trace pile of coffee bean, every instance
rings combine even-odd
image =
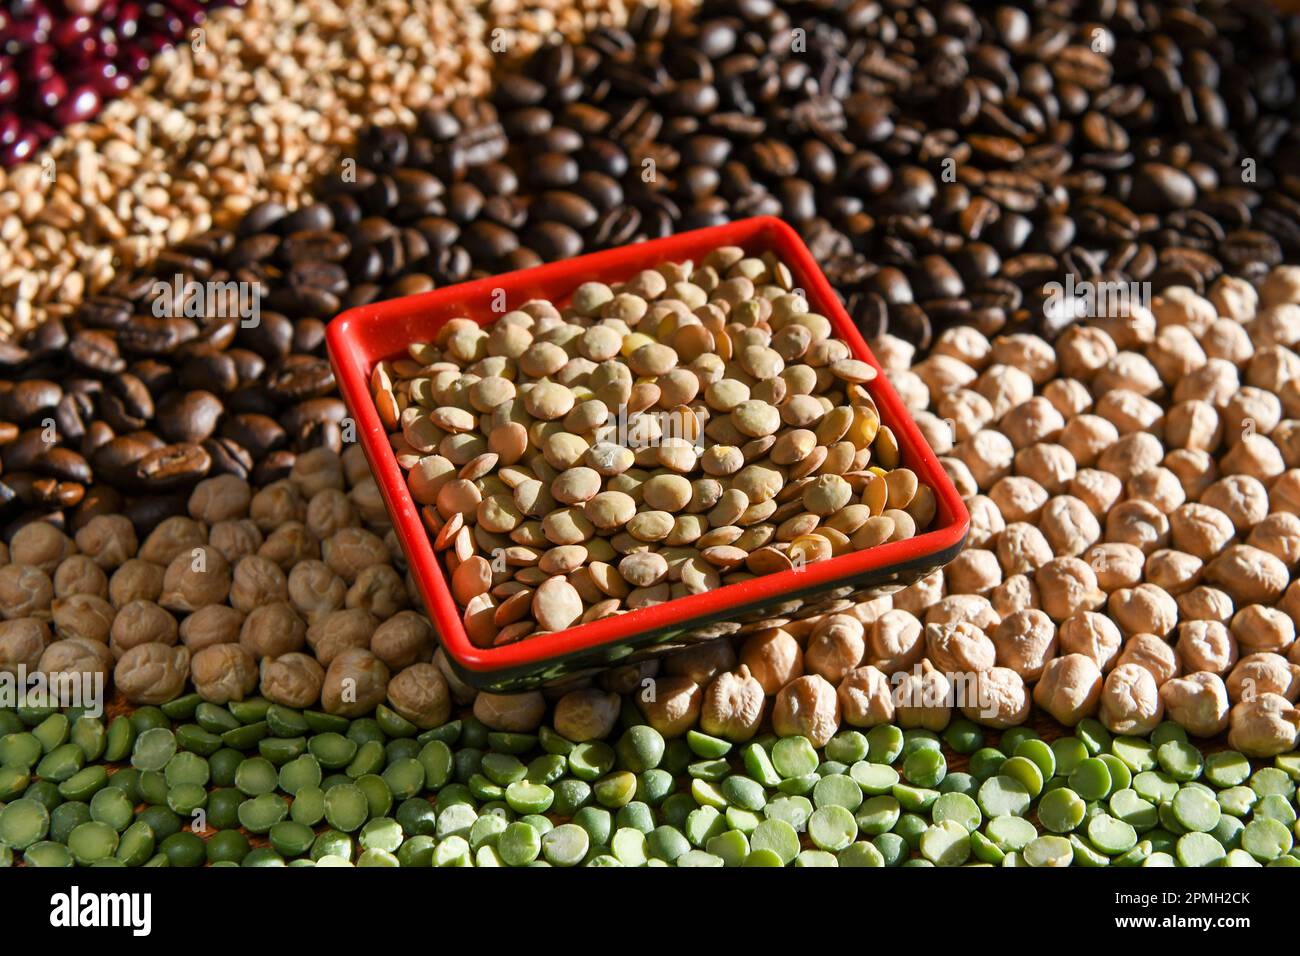
[[[578,286],[565,307],[534,299],[483,327],[470,318],[453,318],[440,328],[435,342],[412,342],[403,358],[378,363],[372,376],[373,397],[398,462],[445,563],[471,642],[481,647],[502,645],[912,536],[928,527],[936,512],[935,493],[902,464],[897,440],[864,386],[877,377],[876,367],[855,357],[825,316],[811,312],[788,267],[771,252],[751,256],[738,246],[713,249],[698,262],[663,262],[612,286],[591,280]]]
[[[528,160],[523,179],[537,197],[500,205],[497,225],[473,237],[500,259],[550,258],[757,213],[777,213],[798,226],[869,338],[888,330],[923,346],[947,324],[970,324],[988,334],[1032,326],[1054,336],[1072,316],[1043,308],[1046,284],[1071,273],[1079,280],[1150,281],[1156,292],[1178,284],[1202,291],[1222,272],[1253,278],[1300,250],[1300,152],[1292,119],[1297,32],[1267,8],[1224,2],[1139,4],[1110,1],[1035,5],[1031,10],[992,4],[773,3],[769,0],[711,0],[674,27],[664,12],[639,10],[626,29],[602,29],[580,46],[547,47],[498,85],[495,98],[503,127]]]
[[[107,99],[120,96],[148,71],[152,56],[173,44],[189,41],[189,31],[204,21],[206,9],[220,0],[158,0],[144,5],[107,0],[24,0],[8,4],[0,19],[0,166],[32,161],[38,148],[62,127],[92,119]]]

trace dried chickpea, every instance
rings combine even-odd
[[[866,631],[860,621],[846,615],[830,615],[819,622],[812,632],[804,651],[804,665],[807,672],[820,676],[833,684],[837,684],[851,671],[861,663],[866,649],[864,637]]]
[[[190,650],[193,656],[209,646],[227,643],[238,643],[245,615],[237,610],[226,605],[212,604],[186,616],[179,626],[179,638]]]
[[[440,669],[430,662],[417,662],[398,671],[387,684],[387,700],[397,713],[420,729],[430,729],[445,724],[451,715],[451,694],[446,680]]]
[[[1007,578],[991,592],[988,599],[995,614],[1003,619],[1017,612],[1030,609],[1039,609],[1040,599],[1036,586],[1031,578],[1024,574],[1017,574]]]
[[[1170,540],[1173,546],[1204,561],[1211,559],[1223,551],[1235,535],[1235,528],[1227,515],[1215,508],[1202,503],[1187,503],[1174,510],[1170,516]]]
[[[895,608],[880,617],[870,628],[866,658],[867,662],[889,676],[909,669],[920,661],[925,651],[924,631],[921,622],[909,611]]]
[[[106,572],[116,568],[126,561],[135,557],[138,549],[138,540],[131,520],[123,515],[96,515],[75,533],[76,549],[81,553],[87,555]]]
[[[321,691],[321,706],[325,712],[351,718],[362,716],[374,710],[386,698],[390,672],[386,665],[367,649],[354,647],[340,652],[328,665]]]
[[[1133,588],[1123,588],[1111,593],[1107,603],[1107,611],[1125,634],[1150,633],[1162,636],[1172,631],[1178,621],[1177,605],[1173,598],[1158,586],[1144,582]]]
[[[262,659],[260,666],[259,693],[268,700],[286,707],[300,708],[314,706],[318,703],[325,676],[325,669],[311,655],[293,652],[275,658],[267,657]]]
[[[92,595],[79,594],[53,601],[51,622],[60,639],[83,638],[107,645],[116,611],[105,599]],[[0,629],[5,627],[4,622],[0,622]],[[24,620],[33,621],[37,619],[30,618]]]
[[[1014,462],[1015,474],[1034,480],[1050,495],[1062,494],[1077,474],[1077,465],[1067,449],[1058,444],[1042,442],[1031,445],[1017,452]]]
[[[970,594],[985,594],[1002,582],[1002,574],[997,556],[990,550],[967,548],[949,563],[944,570],[944,576],[948,587],[955,592]]]
[[[938,732],[946,728],[951,719],[953,688],[948,678],[927,660],[923,660],[908,671],[899,672],[901,676],[890,675],[894,689],[895,721],[903,729],[920,728]]]
[[[1217,736],[1227,728],[1229,720],[1229,700],[1223,681],[1218,675],[1205,672],[1196,672],[1183,677],[1172,678],[1160,687],[1160,697],[1168,717],[1183,727],[1193,736],[1209,738]]]
[[[1118,504],[1108,512],[1105,522],[1105,538],[1107,542],[1132,544],[1147,554],[1168,544],[1170,522],[1165,513],[1149,502],[1138,500],[1128,500]]]
[[[1161,638],[1151,634],[1137,634],[1130,637],[1125,643],[1116,661],[1117,664],[1135,664],[1149,670],[1159,687],[1180,673],[1180,664],[1175,649]]]
[[[1059,622],[1079,612],[1093,610],[1105,603],[1106,597],[1097,585],[1097,578],[1091,567],[1083,560],[1073,557],[1057,557],[1041,566],[1034,572],[1034,579],[1042,601],[1042,609],[1054,620]]]
[[[405,610],[394,615],[376,627],[370,638],[369,649],[396,673],[414,664],[427,661],[431,658],[434,648],[433,629],[427,618],[413,611]]]
[[[13,563],[37,568],[51,576],[60,563],[74,553],[75,548],[72,539],[46,521],[32,521],[15,532],[9,544],[10,559]]]
[[[1099,587],[1108,593],[1122,588],[1133,587],[1141,583],[1145,564],[1145,557],[1141,550],[1134,545],[1122,543],[1103,543],[1093,547],[1086,552],[1083,557],[1096,574]]]
[[[1144,567],[1144,576],[1148,582],[1162,589],[1173,597],[1185,592],[1199,584],[1203,564],[1200,559],[1192,555],[1172,549],[1158,549],[1147,557]]]
[[[748,668],[742,664],[733,671],[727,671],[716,675],[705,690],[700,713],[700,727],[706,733],[739,743],[750,740],[757,732],[762,720],[766,699],[762,685],[751,675]]]
[[[137,600],[129,603],[118,611],[112,625],[109,644],[115,657],[120,659],[128,649],[142,644],[157,643],[170,646],[176,644],[178,637],[178,625],[174,617],[163,608],[151,601]]]
[[[837,691],[842,719],[846,724],[856,727],[867,728],[892,722],[894,718],[894,702],[889,677],[872,665],[865,665],[848,672],[840,682]]]
[[[925,629],[926,658],[937,668],[947,674],[987,671],[995,665],[997,652],[993,643],[984,632],[968,623],[961,622],[955,624],[927,625]]]
[[[1284,653],[1295,640],[1295,626],[1290,617],[1281,610],[1256,604],[1252,604],[1238,610],[1231,620],[1230,631],[1240,646],[1246,653],[1269,651]]]
[[[1155,680],[1149,671],[1135,664],[1125,664],[1116,667],[1105,679],[1101,693],[1099,718],[1102,724],[1113,733],[1126,735],[1141,736],[1148,734],[1160,723],[1163,715],[1163,706]]]
[[[1033,574],[1053,560],[1052,549],[1041,531],[1034,525],[1022,522],[1008,524],[998,537],[996,555],[1004,576],[1019,574]]]
[[[1231,545],[1206,565],[1204,575],[1205,582],[1226,591],[1237,604],[1272,604],[1280,598],[1289,581],[1289,575],[1285,564],[1267,551],[1248,545]]]
[[[64,598],[77,594],[84,594],[107,598],[108,594],[108,579],[103,570],[86,555],[71,555],[60,563],[53,576],[52,584],[55,599]]]
[[[1054,657],[1057,647],[1057,627],[1044,612],[1034,609],[1015,611],[1004,619],[990,635],[996,652],[996,665],[1014,670],[1026,681],[1037,680],[1050,660]]]
[[[1097,516],[1106,515],[1119,499],[1123,491],[1123,485],[1119,478],[1107,472],[1096,469],[1084,468],[1078,470],[1067,486],[1068,493],[1082,501]]]
[[[18,675],[20,666],[30,672],[37,671],[42,654],[50,642],[50,634],[48,626],[44,621],[33,618],[20,618],[0,621],[0,674]]]
[[[779,628],[770,628],[751,635],[742,646],[739,657],[740,663],[746,666],[768,695],[773,695],[804,672],[803,650],[793,636]]]
[[[943,569],[939,569],[917,580],[902,590],[892,594],[892,604],[894,609],[906,611],[914,615],[920,615],[941,599],[945,592],[945,581]]]
[[[1277,694],[1294,703],[1300,695],[1300,667],[1279,654],[1268,652],[1259,652],[1242,657],[1233,668],[1226,681],[1228,695],[1234,703],[1266,693]]]
[[[981,630],[988,631],[1000,624],[1001,616],[994,609],[989,599],[981,595],[969,594],[951,594],[941,599],[925,611],[924,623],[939,625],[954,624],[962,622],[970,624]]]
[[[805,735],[816,747],[823,747],[838,730],[840,721],[840,706],[835,687],[819,675],[807,674],[788,683],[777,694],[773,705],[772,724],[774,732],[781,736]]]
[[[736,668],[737,653],[729,640],[712,640],[667,655],[662,662],[662,670],[665,675],[686,677],[703,687],[711,682],[719,674]]]
[[[1230,746],[1249,756],[1261,758],[1275,756],[1295,749],[1300,722],[1300,709],[1295,708],[1286,698],[1276,694],[1264,693],[1253,699],[1240,701],[1231,709],[1228,741]]]
[[[1179,625],[1177,639],[1174,648],[1178,656],[1181,670],[1185,673],[1205,671],[1221,675],[1227,674],[1238,658],[1237,641],[1223,624],[1213,621],[1190,621]]]
[[[1080,654],[1093,660],[1100,671],[1108,671],[1120,650],[1123,640],[1118,628],[1108,616],[1094,612],[1089,611],[1076,614],[1061,622],[1057,636],[1062,654]]]
[[[1093,659],[1082,654],[1070,653],[1048,661],[1033,691],[1033,698],[1036,704],[1065,726],[1075,726],[1079,721],[1096,713],[1102,690],[1102,673]]]
[[[978,701],[971,702],[966,694],[960,710],[968,719],[992,728],[1002,729],[1024,723],[1030,714],[1030,696],[1020,675],[1009,668],[996,666],[978,674]]]
[[[190,676],[196,690],[204,700],[218,704],[224,704],[232,700],[242,700],[258,685],[258,668],[251,654],[238,643],[214,643],[194,653],[190,661]]]
[[[652,679],[649,686],[636,695],[636,703],[646,721],[666,737],[676,737],[684,734],[695,725],[700,715],[702,703],[702,692],[698,684],[685,677],[662,676]],[[480,693],[479,700],[484,696]]]
[[[1218,589],[1204,586],[1199,586],[1177,597],[1176,602],[1178,606],[1180,618],[1186,620],[1213,620],[1226,624],[1235,612],[1232,600],[1226,593]]]
[[[145,705],[166,703],[181,694],[189,675],[190,652],[186,647],[157,643],[146,643],[133,646],[118,658],[113,675],[115,687],[131,703]]]
[[[1269,515],[1251,530],[1246,541],[1248,545],[1259,548],[1275,556],[1289,567],[1295,567],[1300,560],[1300,516],[1289,512],[1276,512]],[[56,593],[58,587],[56,574]]]
[[[40,656],[38,668],[49,680],[57,681],[61,679],[58,675],[76,675],[83,679],[99,679],[106,683],[114,667],[113,655],[104,644],[85,638],[68,638],[51,642]],[[51,688],[57,688],[59,684],[53,683]]]
[[[1083,501],[1071,495],[1058,495],[1047,502],[1041,513],[1040,526],[1044,536],[1055,555],[1080,557],[1101,537],[1101,527],[1096,517]]]

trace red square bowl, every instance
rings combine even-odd
[[[379,361],[404,355],[409,342],[430,340],[447,320],[466,316],[486,326],[500,315],[502,293],[508,309],[539,297],[563,305],[578,286],[587,281],[618,282],[665,261],[699,260],[718,246],[738,245],[754,256],[770,250],[788,265],[812,312],[825,315],[856,357],[880,367],[798,234],[778,218],[756,217],[349,310],[331,321],[327,331],[328,350],[340,387],[434,628],[454,667],[470,683],[485,690],[514,691],[569,679],[601,668],[630,663],[702,640],[739,635],[848,606],[885,588],[903,586],[951,560],[962,549],[970,517],[957,491],[884,374],[867,385],[883,423],[894,431],[904,464],[935,491],[937,510],[930,529],[914,537],[843,555],[499,647],[479,648],[470,643],[450,587],[447,570],[437,557],[369,392],[370,373]]]

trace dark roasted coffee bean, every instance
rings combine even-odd
[[[245,215],[236,231],[238,236],[245,237],[267,232],[277,225],[287,214],[285,207],[276,202],[268,200],[255,205]]]
[[[197,325],[188,318],[159,318],[135,315],[127,325],[117,331],[117,342],[123,351],[137,355],[164,356],[173,352],[183,344],[195,338],[198,333]]]
[[[282,314],[268,310],[262,310],[257,325],[241,326],[237,339],[241,344],[269,361],[287,355],[291,346],[293,334],[293,323]]]
[[[211,459],[210,475],[229,474],[247,480],[254,464],[252,457],[248,452],[231,439],[218,437],[205,440],[201,445]]]
[[[571,258],[580,254],[583,248],[582,236],[571,227],[559,222],[541,222],[528,228],[523,237],[524,242],[544,260],[555,261]]]
[[[135,464],[135,478],[153,488],[164,490],[190,485],[206,476],[211,466],[211,458],[207,451],[199,445],[187,442],[169,445],[151,451]]]
[[[306,355],[292,355],[285,358],[272,372],[267,381],[267,390],[277,401],[292,402],[324,395],[334,388],[335,383],[332,370],[327,360]]]
[[[1142,211],[1165,211],[1190,207],[1196,202],[1197,191],[1194,181],[1183,171],[1163,163],[1147,163],[1138,167],[1134,175],[1130,199],[1135,210]]]
[[[124,487],[134,483],[136,464],[157,448],[162,447],[162,442],[155,436],[140,431],[114,438],[94,451],[90,458],[95,475],[119,487]]]
[[[515,234],[505,227],[485,221],[472,223],[465,231],[461,240],[465,250],[476,260],[485,263],[495,262],[508,254],[518,247],[519,241]]]
[[[225,416],[221,428],[221,437],[229,439],[247,450],[256,459],[261,459],[270,452],[284,445],[287,440],[286,432],[274,419],[268,416],[254,413],[243,413]]]
[[[341,423],[347,414],[346,406],[340,399],[333,397],[325,397],[306,400],[286,411],[281,420],[285,429],[291,432],[299,431],[303,426],[310,423],[327,422]]]
[[[17,383],[0,401],[0,413],[4,418],[22,425],[35,423],[53,413],[63,395],[63,390],[57,383],[45,380],[31,380]]]
[[[120,510],[131,521],[137,536],[142,540],[161,523],[168,518],[187,514],[188,491],[163,495],[155,492],[127,499]]]
[[[253,470],[252,477],[253,482],[259,485],[265,485],[288,477],[292,470],[296,455],[289,451],[275,451],[259,461]]]
[[[156,413],[156,425],[163,438],[167,441],[175,443],[200,443],[214,432],[224,409],[217,396],[208,391],[196,390],[185,392],[172,392],[161,400]]]
[[[595,206],[585,198],[575,192],[561,191],[550,191],[539,194],[529,208],[530,218],[534,221],[552,221],[569,227],[576,230],[585,230],[595,223],[599,215]]]
[[[86,298],[77,309],[76,318],[82,325],[92,328],[103,329],[120,328],[130,321],[133,312],[130,302],[124,299],[103,295],[99,295]]]
[[[346,258],[351,246],[346,236],[330,230],[311,230],[291,233],[285,236],[277,251],[278,257],[287,264],[309,260],[322,260],[332,262],[340,262]]]
[[[71,484],[85,484],[90,482],[93,476],[89,464],[79,453],[67,448],[56,447],[50,449],[37,460],[35,466],[37,473]]]
[[[239,374],[235,359],[228,353],[206,348],[197,353],[191,352],[182,365],[179,372],[179,381],[182,386],[193,389],[202,389],[219,394],[223,394],[234,390],[239,385]]]

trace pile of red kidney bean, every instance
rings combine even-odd
[[[0,11],[0,165],[9,166],[32,159],[37,149],[62,127],[94,118],[106,101],[119,97],[148,71],[152,56],[178,42],[191,42],[190,31],[204,20],[207,10],[221,4],[219,0],[9,0]]]

